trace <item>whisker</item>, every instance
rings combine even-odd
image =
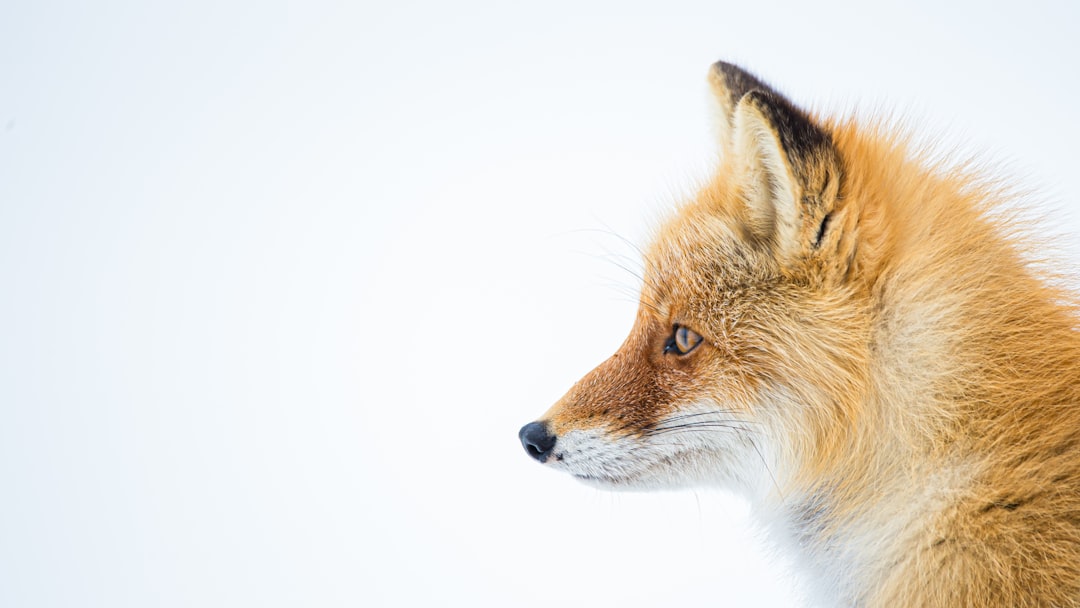
[[[646,280],[643,273],[630,267],[626,262],[627,258],[618,254],[608,253],[599,257],[605,261],[614,265],[618,268],[626,272],[635,278],[642,284],[646,284]]]
[[[724,423],[716,422],[714,423],[705,423],[689,425],[683,425],[653,429],[642,432],[643,436],[654,436],[662,434],[677,433],[690,433],[696,431],[700,431],[718,429],[729,429],[737,431],[748,431],[736,423]]]
[[[747,437],[747,439],[761,460],[782,502],[786,502],[786,499],[767,461],[756,444],[751,437]]]
[[[678,414],[665,419],[663,423],[665,424],[703,416],[717,416],[738,414],[738,412],[734,410],[716,410],[712,411],[698,412],[682,414]]]
[[[610,430],[611,434],[620,435],[626,434],[631,435],[638,434],[642,436],[650,436],[666,432],[681,431],[706,430],[712,428],[728,428],[750,432],[754,432],[750,427],[760,425],[756,422],[734,419],[716,419],[694,420],[689,419],[707,416],[716,416],[734,412],[714,411],[716,412],[701,412],[677,415],[665,420],[659,425],[642,430],[637,428],[640,424],[633,420]]]
[[[654,304],[649,301],[637,290],[615,282],[611,282],[604,285],[610,288],[621,294],[630,301],[645,307],[659,315],[661,314],[660,309]]]
[[[602,228],[585,228],[567,231],[571,233],[596,233],[614,237],[635,251],[644,259],[645,253],[643,249],[634,242],[615,231],[608,225],[601,221]]]
[[[578,250],[576,254],[591,257],[598,257],[611,264],[635,278],[641,287],[635,288],[611,280],[606,285],[632,298],[634,302],[646,307],[659,315],[661,311],[657,303],[649,300],[645,294],[644,286],[649,286],[655,289],[655,285],[641,272],[631,267],[632,259],[624,255],[608,251],[600,255]]]

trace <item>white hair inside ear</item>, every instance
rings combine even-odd
[[[773,243],[778,249],[778,254],[785,258],[795,255],[800,246],[799,193],[793,171],[776,129],[757,105],[762,94],[753,92],[744,97],[734,111],[734,160],[739,163],[743,177],[742,184],[746,192],[747,221],[752,232],[758,237]]]

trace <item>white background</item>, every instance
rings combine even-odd
[[[634,313],[636,251],[655,218],[694,188],[714,162],[704,73],[716,58],[739,61],[807,107],[840,111],[901,109],[917,130],[995,159],[1037,193],[1035,200],[1076,262],[1080,70],[1078,3],[791,3],[533,3],[29,2],[0,5],[0,606],[787,606],[799,599],[789,564],[759,542],[744,502],[716,491],[616,495],[586,488],[529,460],[515,434],[621,342]]]

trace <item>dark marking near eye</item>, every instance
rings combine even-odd
[[[1007,502],[994,502],[984,506],[980,511],[980,513],[987,513],[995,509],[1002,509],[1011,512],[1016,510],[1031,500],[1018,500]]]
[[[820,247],[822,241],[832,217],[832,213],[828,213],[823,218],[816,235],[813,246],[816,249]]]

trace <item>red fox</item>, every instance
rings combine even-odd
[[[639,310],[629,336],[616,353],[579,381],[540,420],[525,425],[518,434],[527,453],[543,464],[600,487],[641,489],[709,484],[744,493],[779,544],[791,548],[813,594],[827,604],[850,606],[1080,606],[1080,340],[1077,297],[1034,261],[1038,253],[1002,210],[1009,196],[994,182],[954,167],[935,167],[930,156],[884,125],[810,114],[740,67],[719,61],[710,69],[709,82],[717,102],[721,163],[708,183],[663,224],[646,252]]]

